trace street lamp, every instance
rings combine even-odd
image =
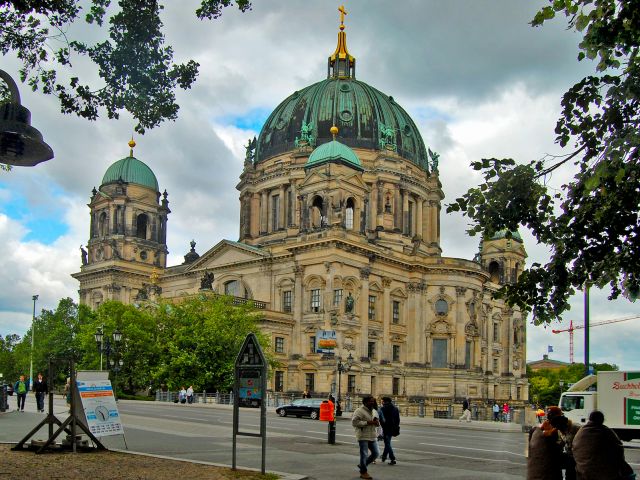
[[[32,295],[33,305],[32,327],[31,332],[31,343],[30,362],[29,385],[29,389],[32,389],[33,385],[33,354],[34,348],[35,326],[35,320],[36,302],[40,295]]]
[[[560,392],[560,394],[562,394],[564,383],[564,381],[563,380],[559,380]]]
[[[350,351],[345,363],[342,362],[342,359],[339,355],[337,358],[337,363],[336,368],[338,375],[338,387],[336,407],[336,416],[342,416],[341,401],[341,376],[343,372],[348,372],[351,368],[353,364],[353,357]]]
[[[119,356],[119,351],[118,347],[122,339],[122,333],[117,329],[112,333],[111,337],[104,334],[104,325],[95,332],[94,336],[100,356],[100,370],[102,370],[102,355],[106,355],[106,362],[107,368],[112,367],[114,374],[114,397],[116,390],[115,384],[117,380],[117,372],[120,371],[123,361]],[[110,357],[113,353],[114,357],[113,361],[110,361]]]

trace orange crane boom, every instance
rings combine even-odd
[[[574,330],[583,329],[586,327],[583,325],[578,325],[574,327],[571,319],[570,323],[569,328],[565,329],[553,329],[552,333],[556,334],[564,332],[569,332],[570,350],[569,355],[570,359],[570,363],[574,363],[574,345],[573,338]],[[590,323],[589,327],[599,326],[602,325],[627,321],[636,319],[640,318],[640,314],[632,316],[595,322]]]

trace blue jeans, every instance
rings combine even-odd
[[[367,440],[359,440],[360,460],[359,466],[361,474],[367,472],[367,466],[375,460],[379,455],[378,445],[376,440],[371,441]],[[369,449],[372,452],[369,456]]]
[[[388,457],[390,460],[395,461],[395,456],[391,445],[392,439],[393,438],[391,434],[385,434],[383,435],[384,445],[384,449],[382,454],[381,457],[384,461]]]

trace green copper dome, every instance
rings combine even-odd
[[[504,229],[495,233],[490,239],[491,240],[495,240],[505,238],[509,238],[509,237],[517,241],[521,242],[523,241],[521,236],[518,231],[510,231],[506,229]]]
[[[255,162],[258,163],[270,157],[295,149],[302,132],[308,131],[312,140],[311,146],[321,145],[331,141],[330,128],[335,125],[339,130],[339,141],[351,148],[361,148],[379,150],[390,150],[428,171],[427,152],[422,138],[416,126],[408,113],[389,96],[363,82],[351,77],[333,76],[292,94],[277,107],[267,120],[260,133],[256,148]]]
[[[102,180],[102,185],[120,182],[135,184],[145,186],[157,192],[159,191],[158,182],[154,173],[146,164],[132,156],[129,156],[117,161],[110,166],[105,173]]]
[[[316,167],[315,166],[330,162],[343,163],[360,170],[364,170],[359,159],[353,150],[340,142],[334,140],[332,141],[321,145],[312,152],[304,168]]]

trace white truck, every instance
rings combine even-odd
[[[621,440],[628,441],[635,439],[640,439],[640,371],[606,371],[585,377],[571,386],[568,391],[562,393],[559,405],[566,417],[579,425],[584,425],[588,420],[589,414],[594,410],[600,410],[605,415],[605,425],[613,429]],[[587,390],[597,383],[597,389]]]

